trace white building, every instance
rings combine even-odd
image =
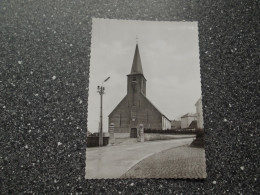
[[[171,128],[171,122],[168,118],[163,115],[162,118],[162,130],[172,129]]]
[[[197,119],[197,114],[189,113],[186,114],[181,117],[181,126],[182,130],[184,128],[188,128],[192,122],[192,121],[196,121]]]
[[[197,122],[197,126],[199,129],[203,129],[204,127],[203,117],[202,102],[202,98],[201,96],[197,102],[196,102],[195,106],[196,106]]]

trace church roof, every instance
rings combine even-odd
[[[125,95],[125,96],[118,104],[108,116],[109,118],[110,116],[120,105],[120,104],[124,103],[125,99],[126,101],[127,95]]]
[[[130,75],[131,74],[143,74],[142,66],[141,61],[140,55],[139,51],[138,44],[136,44],[135,52],[131,71]]]
[[[141,93],[141,94],[153,107],[163,116],[169,121],[171,122],[171,120],[167,117],[154,105],[146,96]]]

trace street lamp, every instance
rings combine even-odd
[[[110,77],[109,77],[103,81],[101,85],[102,86],[98,86],[97,88],[97,91],[100,95],[100,115],[99,130],[99,146],[103,146],[103,115],[102,111],[103,97],[105,89],[105,87],[103,87],[103,83],[109,80]]]

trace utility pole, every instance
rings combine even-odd
[[[97,91],[100,95],[100,115],[99,130],[99,146],[103,146],[103,95],[105,94],[104,90],[105,92],[105,87],[103,87],[103,83],[107,81],[110,77],[109,77],[103,81],[101,86],[99,86],[97,87]]]

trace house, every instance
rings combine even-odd
[[[181,129],[181,121],[179,120],[172,120],[171,123],[171,129]]]
[[[182,130],[184,128],[189,128],[189,127],[192,122],[192,121],[196,121],[197,119],[197,114],[189,113],[186,114],[181,117],[181,126]]]

